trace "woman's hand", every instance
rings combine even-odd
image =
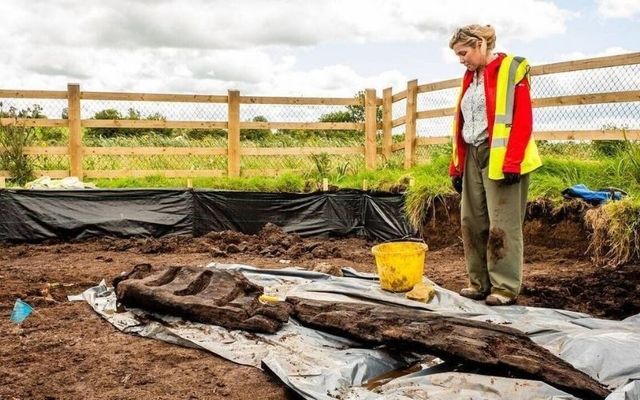
[[[451,178],[452,184],[452,185],[455,191],[460,194],[462,193],[462,186],[463,188],[462,180],[462,176],[455,176]]]
[[[502,186],[507,186],[515,184],[519,182],[520,182],[521,175],[518,173],[504,173],[504,178],[502,182]]]

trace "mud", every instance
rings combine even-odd
[[[147,263],[156,268],[175,266],[203,266],[210,262],[242,263],[264,268],[296,266],[339,274],[340,267],[350,267],[363,272],[375,272],[375,262],[370,250],[374,243],[358,238],[334,239],[309,239],[287,234],[276,227],[269,227],[259,235],[252,236],[233,232],[220,232],[197,238],[177,237],[158,239],[103,239],[80,242],[9,245],[0,245],[0,399],[56,399],[79,398],[104,399],[136,399],[142,397],[162,399],[283,399],[296,397],[275,378],[254,368],[240,366],[206,352],[123,334],[102,319],[85,303],[65,301],[68,294],[77,294],[105,279],[109,281],[139,264]],[[628,265],[615,269],[596,267],[587,254],[588,233],[583,226],[579,206],[569,206],[564,210],[551,215],[547,204],[530,204],[525,230],[524,288],[517,304],[559,308],[590,313],[599,317],[619,319],[640,313],[640,265]],[[440,286],[456,291],[467,285],[458,213],[452,202],[434,214],[436,219],[427,221],[424,239],[430,247],[426,260],[425,274]],[[37,312],[18,327],[9,322],[9,315],[17,297],[34,306]]]
[[[488,244],[487,248],[489,257],[489,260],[493,263],[497,262],[506,256],[507,252],[506,235],[504,230],[497,228],[492,228],[489,233]]]
[[[625,265],[617,268],[603,267],[572,276],[560,276],[546,275],[533,277],[524,282],[522,304],[583,311],[598,317],[617,319],[622,319],[640,312],[640,265]]]

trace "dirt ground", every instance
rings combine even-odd
[[[297,266],[332,273],[340,267],[350,266],[360,271],[374,272],[375,264],[369,248],[376,243],[357,238],[337,239],[303,239],[269,227],[259,235],[250,236],[232,232],[212,233],[201,238],[177,237],[158,239],[120,239],[104,238],[72,243],[60,243],[0,245],[0,399],[137,399],[142,397],[157,399],[291,399],[298,398],[276,378],[255,368],[240,366],[209,353],[121,333],[101,318],[84,302],[67,302],[66,295],[79,293],[104,279],[108,281],[141,262],[157,266],[186,265],[203,266],[210,262],[243,263],[267,268]],[[590,313],[599,317],[620,319],[640,312],[640,266],[630,265],[614,268],[595,267],[587,253],[587,233],[578,220],[564,216],[553,220],[538,216],[525,224],[525,252],[524,285],[518,304],[566,309]],[[463,251],[454,221],[459,217],[454,213],[446,213],[446,217],[438,218],[425,226],[425,239],[431,248],[427,257],[426,275],[441,286],[458,291],[466,284]],[[34,306],[37,311],[19,327],[9,322],[9,315],[17,297]]]

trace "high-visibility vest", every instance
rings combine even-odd
[[[502,61],[498,71],[496,94],[495,117],[491,138],[488,177],[494,180],[500,180],[504,178],[503,167],[513,119],[515,91],[516,84],[525,79],[529,79],[529,65],[525,58],[506,55]],[[520,166],[520,174],[526,174],[540,167],[542,163],[535,142],[531,136],[525,150],[523,159]],[[454,125],[453,158],[454,165],[459,165],[456,136],[458,128]]]

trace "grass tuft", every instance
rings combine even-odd
[[[627,199],[608,203],[601,207],[594,208],[586,212],[585,217],[586,223],[593,232],[589,249],[598,265],[618,266],[640,259],[640,202],[634,199]]]

